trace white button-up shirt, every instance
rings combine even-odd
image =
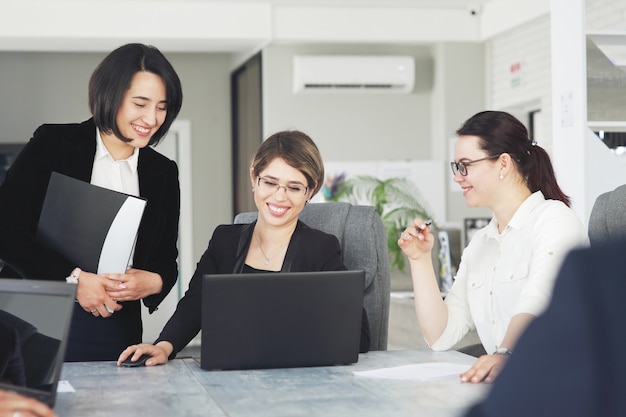
[[[487,226],[476,233],[464,251],[455,281],[445,300],[448,308],[448,323],[443,335],[430,347],[435,350],[451,349],[470,330],[476,329],[482,343],[488,353],[492,353],[502,343],[512,316],[521,313],[529,313],[537,317],[548,305],[555,279],[563,259],[570,249],[588,244],[588,238],[583,225],[574,212],[558,200],[546,200],[541,192],[537,191],[524,201],[502,233],[498,232],[495,217]]]
[[[97,130],[97,147],[93,167],[91,179],[91,184],[116,191],[136,196],[139,196],[139,180],[137,170],[139,149],[135,148],[133,154],[125,160],[114,160],[105,146],[100,134],[100,130]]]

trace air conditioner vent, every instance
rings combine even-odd
[[[295,56],[293,69],[294,93],[320,92],[333,93],[411,93],[414,86],[414,58],[409,56],[346,56],[316,55],[314,56]]]

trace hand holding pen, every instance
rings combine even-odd
[[[424,233],[432,224],[432,220],[428,220],[419,226],[409,227],[401,234],[401,239],[408,240],[412,237],[416,237],[421,240],[425,239],[424,238]],[[412,228],[416,234],[410,233]]]
[[[426,229],[432,225],[432,220],[427,220],[422,227],[416,227],[415,229],[417,233],[421,233],[425,231]]]
[[[427,253],[430,257],[430,252],[434,244],[434,236],[430,233],[430,228],[432,224],[432,219],[424,222],[420,219],[416,219],[412,225],[407,227],[398,240],[398,244],[406,256],[410,259],[417,260],[423,258]]]

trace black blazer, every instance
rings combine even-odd
[[[486,399],[475,405],[467,412],[466,417],[494,417],[498,416],[519,417],[535,416],[602,417],[626,416],[626,383],[624,377],[626,373],[626,334],[624,330],[626,281],[623,262],[626,251],[626,241],[572,251],[566,258],[555,283],[552,299],[545,313],[534,320],[520,337],[511,356]]]
[[[165,341],[172,343],[174,350],[171,359],[197,335],[201,328],[202,277],[206,274],[227,273],[242,273],[255,224],[247,224],[221,225],[216,228],[207,248],[199,262],[184,297],[179,301],[176,311],[165,326],[156,342]],[[335,236],[313,229],[299,221],[290,241],[281,270],[295,272],[345,270],[346,268],[341,259],[341,251],[339,243]],[[360,350],[365,353],[369,350],[370,338],[369,324],[365,310],[363,310]]]
[[[7,264],[0,273],[1,277],[22,277],[31,279],[64,280],[76,265],[57,253],[48,249],[36,240],[36,228],[51,172],[56,171],[89,183],[96,150],[96,128],[92,118],[79,124],[44,125],[40,126],[18,156],[7,173],[5,181],[0,187],[0,258]],[[159,273],[163,281],[162,293],[149,296],[142,301],[152,313],[169,292],[177,280],[177,245],[180,196],[177,164],[148,147],[139,150],[138,169],[140,195],[148,200],[139,229],[133,262],[133,267]],[[97,318],[85,312],[78,305],[73,321],[71,334],[76,337],[78,329],[84,333],[79,346],[70,341],[67,357],[72,357],[74,350],[91,350],[90,341],[104,338],[116,340],[112,349],[105,349],[108,353],[80,356],[80,360],[115,359],[126,345],[141,342],[141,326],[140,305],[138,301],[124,303],[124,308],[107,319]],[[92,347],[97,350],[102,346],[99,341]],[[80,205],[80,200],[71,203]]]

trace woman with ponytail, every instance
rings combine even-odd
[[[422,334],[431,348],[438,351],[450,349],[470,331],[476,330],[485,351],[470,369],[460,375],[463,382],[492,382],[514,349],[517,339],[529,323],[544,310],[550,300],[553,284],[561,262],[570,249],[587,244],[586,232],[580,220],[570,208],[570,198],[559,188],[548,153],[529,138],[525,125],[510,114],[498,111],[483,111],[468,119],[457,131],[458,138],[455,148],[455,160],[451,164],[454,180],[462,189],[468,207],[488,207],[494,215],[488,225],[477,232],[464,250],[455,281],[444,301],[441,296],[432,262],[431,252],[435,238],[423,219],[418,219],[402,233],[398,243],[409,259],[415,297],[415,307]]]

